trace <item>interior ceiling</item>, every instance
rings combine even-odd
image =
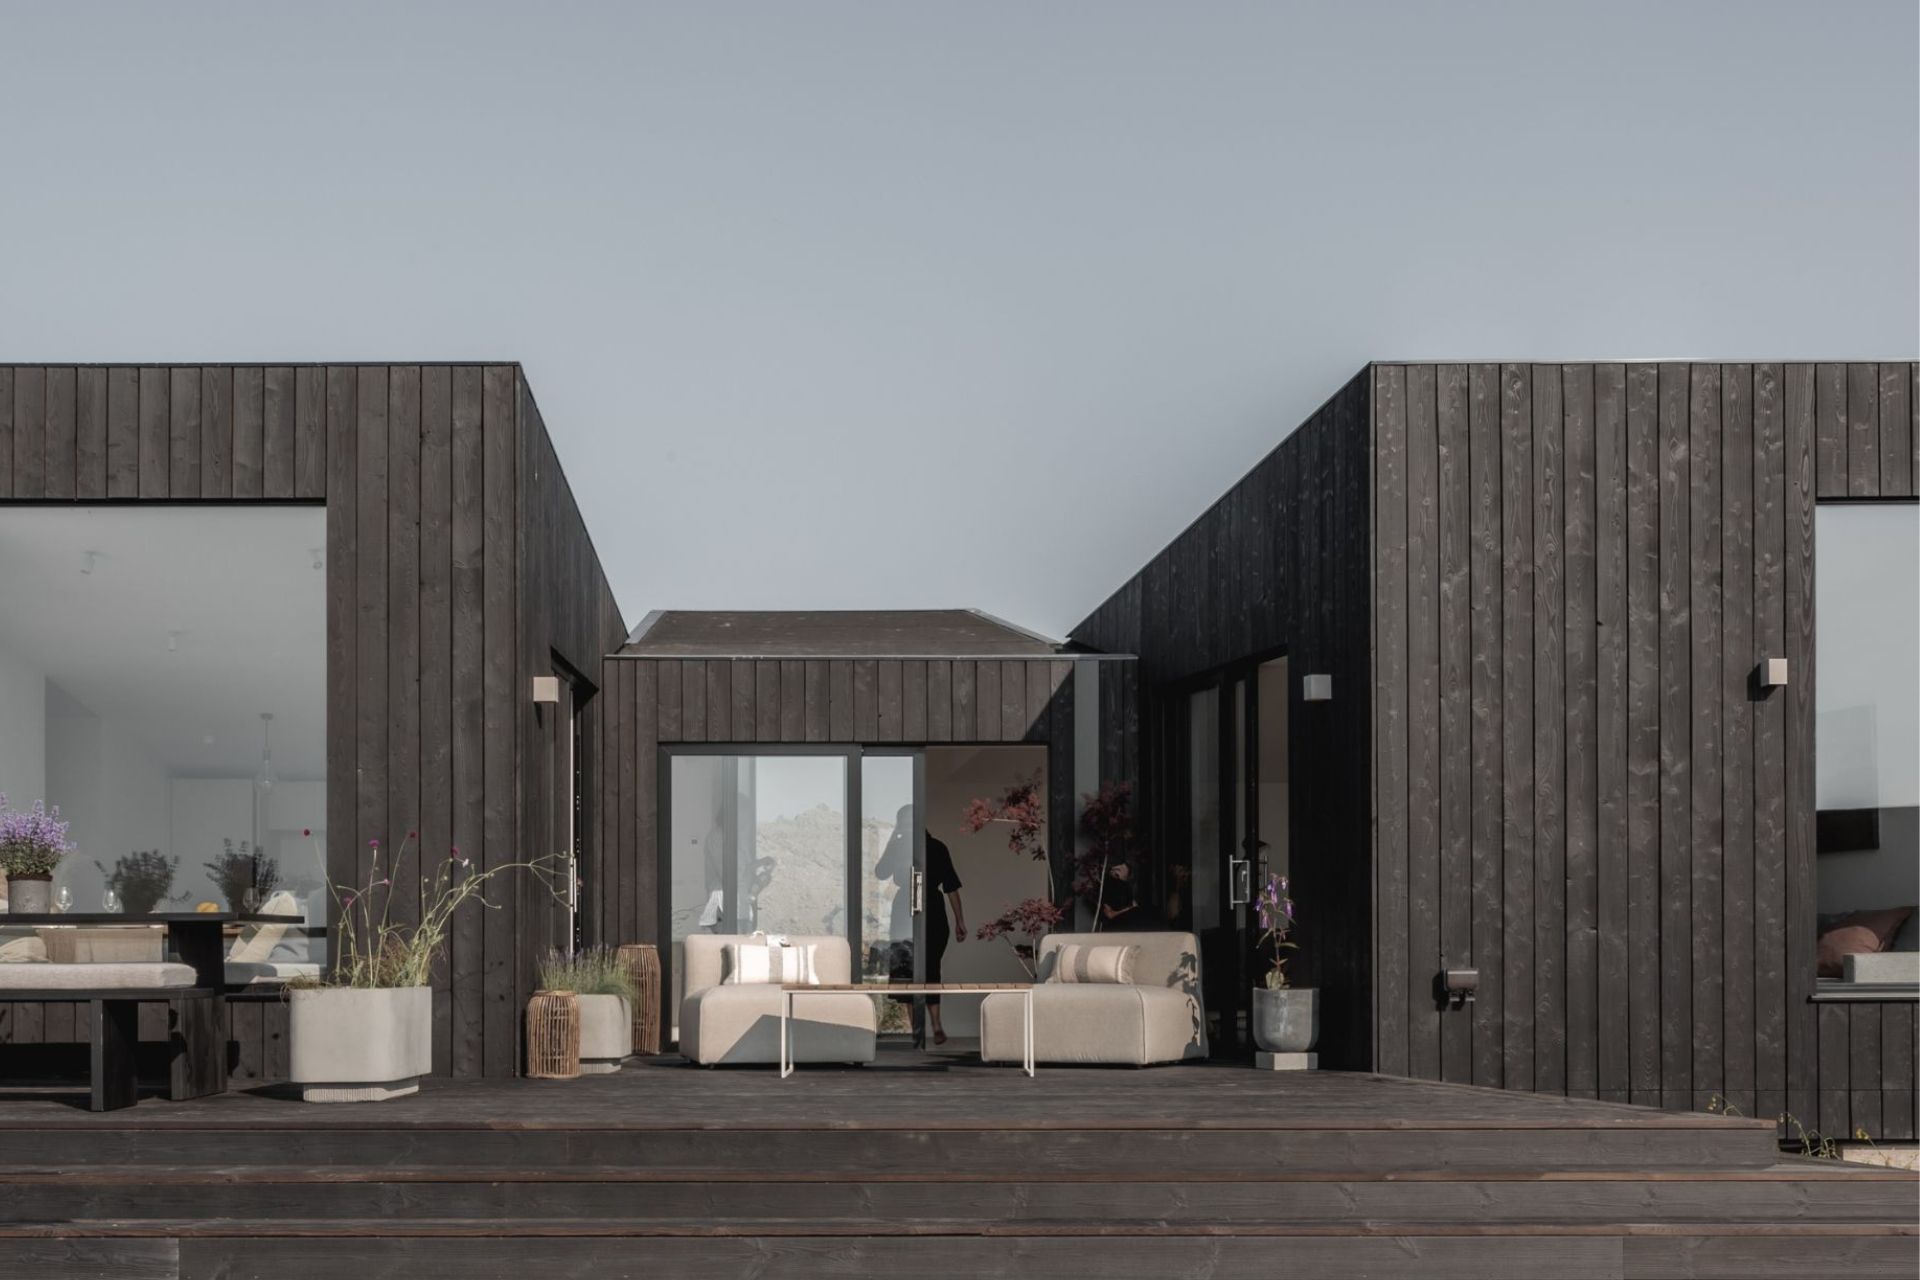
[[[258,767],[263,712],[272,712],[273,766],[285,780],[325,776],[325,593],[323,508],[317,507],[100,507],[0,508],[0,648],[44,672],[50,681],[49,714],[93,714],[121,723],[173,773],[191,776],[245,776]]]

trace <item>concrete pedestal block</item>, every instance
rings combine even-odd
[[[1255,1054],[1255,1069],[1280,1071],[1289,1070],[1308,1070],[1317,1069],[1318,1053],[1306,1052],[1278,1053],[1262,1051]]]

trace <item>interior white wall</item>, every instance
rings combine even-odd
[[[1896,808],[1920,805],[1920,507],[1912,504],[1824,504],[1816,507],[1816,793],[1818,808]]]
[[[65,711],[47,717],[48,793],[70,824],[69,837],[77,847],[60,865],[55,882],[73,890],[75,910],[100,910],[105,877],[96,862],[110,869],[117,858],[136,850],[157,850],[170,856],[174,851],[170,781],[167,770],[121,725],[70,706]]]
[[[47,766],[45,748],[46,681],[41,669],[0,644],[0,791],[14,807],[25,808],[46,796]]]
[[[962,887],[960,895],[970,933],[1020,900],[1049,894],[1047,864],[1015,855],[1007,846],[1008,827],[992,823],[976,834],[964,830],[962,817],[973,798],[996,799],[1014,782],[1038,773],[1045,795],[1047,755],[1042,747],[929,747],[926,753],[927,831],[948,844]],[[955,982],[1023,981],[1027,973],[1005,940],[981,941],[971,935],[967,941],[951,941],[943,959],[943,980]],[[942,1018],[947,1034],[970,1037],[978,1035],[978,997],[960,997],[942,1001]],[[1051,832],[1042,832],[1043,848]],[[928,886],[929,910],[934,890]]]

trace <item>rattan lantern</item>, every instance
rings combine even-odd
[[[580,1075],[581,1024],[577,997],[574,993],[542,990],[534,993],[529,1002],[526,1017],[527,1043],[527,1074],[530,1078],[551,1079],[573,1079]]]
[[[651,944],[626,944],[617,949],[618,958],[625,963],[634,981],[636,995],[632,1010],[632,1052],[637,1055],[655,1055],[660,1052],[661,1018],[660,963],[656,947]]]

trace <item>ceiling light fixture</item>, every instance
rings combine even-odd
[[[276,776],[271,763],[270,750],[270,730],[273,714],[269,712],[262,712],[261,717],[263,724],[263,745],[261,761],[255,775],[256,785],[262,790],[271,790],[275,783]]]

